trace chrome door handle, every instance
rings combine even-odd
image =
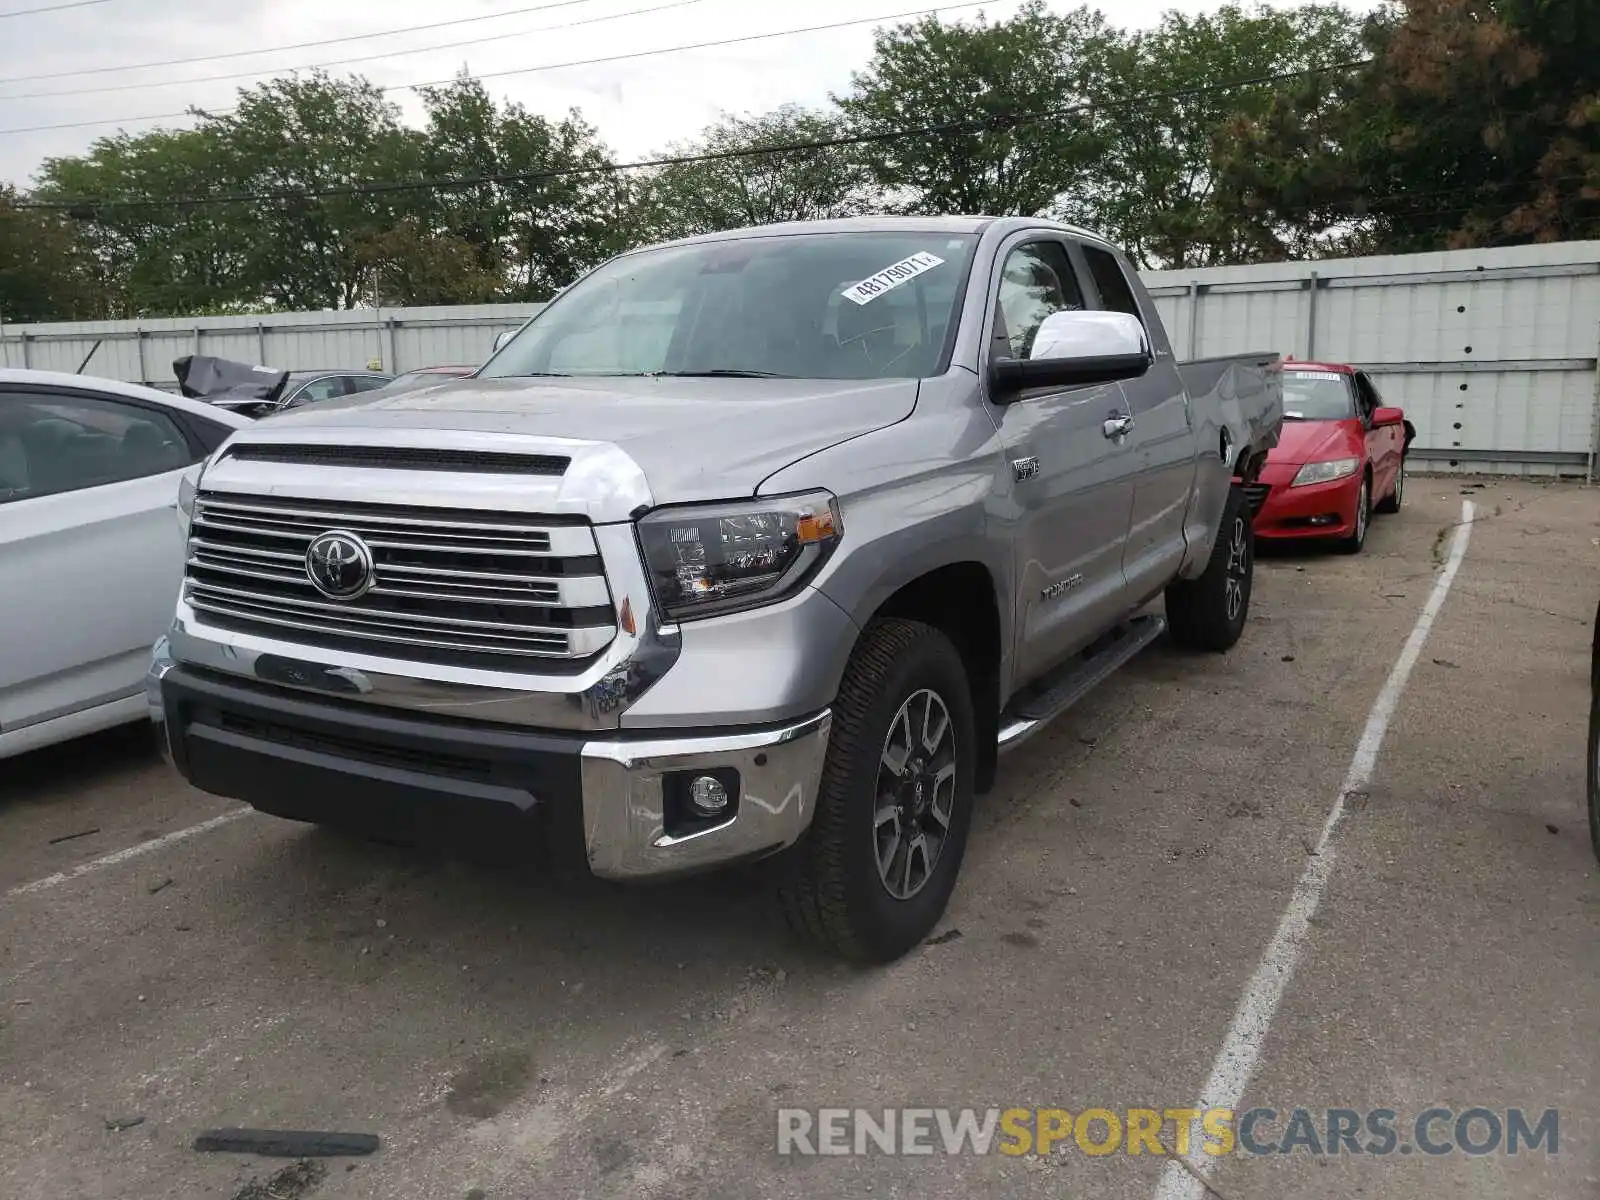
[[[1115,439],[1126,435],[1133,429],[1134,421],[1132,415],[1115,415],[1105,420],[1103,427],[1103,435],[1109,439]]]

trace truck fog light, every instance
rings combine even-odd
[[[707,816],[717,816],[726,811],[730,800],[727,789],[721,781],[710,775],[701,775],[694,778],[690,785],[690,796],[691,802],[696,811]]]
[[[663,830],[669,837],[685,837],[727,824],[737,818],[741,800],[741,778],[736,767],[700,767],[666,773],[663,778]]]

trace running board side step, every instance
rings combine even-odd
[[[1122,625],[1099,650],[1086,657],[1074,658],[1017,696],[1001,716],[998,747],[1001,754],[1014,749],[1081,699],[1158,638],[1166,628],[1165,617],[1145,614]]]

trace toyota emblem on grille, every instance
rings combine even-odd
[[[313,540],[306,550],[305,567],[307,577],[320,593],[332,599],[351,600],[365,593],[374,583],[374,566],[370,550],[358,535],[340,530],[324,532]]]

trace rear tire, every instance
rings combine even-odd
[[[1343,553],[1354,554],[1359,553],[1363,550],[1372,515],[1371,483],[1370,476],[1364,475],[1358,493],[1354,532],[1336,543]]]
[[[1600,761],[1600,704],[1600,690],[1592,691],[1588,734],[1587,799],[1588,815],[1592,846],[1596,859],[1600,862]]]
[[[1232,648],[1241,637],[1248,617],[1254,570],[1254,536],[1252,518],[1242,489],[1233,485],[1228,493],[1217,537],[1205,572],[1198,579],[1174,581],[1164,593],[1168,624],[1174,641],[1185,649],[1220,653]]]
[[[1588,813],[1592,847],[1596,859],[1600,861],[1600,609],[1597,609],[1592,636],[1591,659],[1591,702],[1588,731],[1586,784]]]
[[[1405,461],[1403,457],[1396,472],[1392,493],[1376,506],[1376,511],[1385,514],[1391,514],[1399,512],[1402,506],[1405,477]]]
[[[806,835],[789,851],[780,877],[779,900],[791,929],[825,951],[850,961],[874,963],[893,962],[921,942],[942,917],[959,873],[972,817],[976,755],[974,708],[967,673],[955,645],[937,628],[911,620],[891,619],[869,624],[849,661],[833,711],[831,731],[815,813]]]

